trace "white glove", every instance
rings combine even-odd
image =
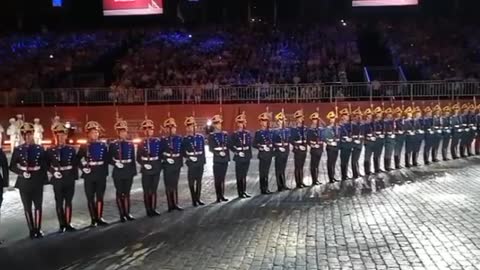
[[[170,158],[168,158],[166,159],[167,163],[172,164],[174,164],[174,160]]]
[[[225,157],[226,155],[227,154],[223,151],[222,150],[219,154],[220,156]]]
[[[151,170],[152,169],[152,165],[148,164],[144,164],[144,168],[147,170]]]
[[[245,153],[243,152],[239,152],[239,156],[241,157],[245,157]]]
[[[306,149],[306,147],[302,145],[300,145],[299,148],[301,151],[305,151]]]
[[[53,176],[57,179],[63,178],[62,177],[62,176],[61,172],[56,171],[58,172],[54,172]]]
[[[188,158],[193,162],[197,162],[198,159],[196,159],[198,158],[193,156]]]
[[[23,172],[23,176],[24,178],[29,179],[31,176],[32,175],[28,172]]]
[[[85,174],[89,174],[91,171],[91,169],[89,168],[83,168],[82,170]]]
[[[115,166],[120,169],[124,168],[124,164],[120,163],[121,162],[117,162],[116,161]]]

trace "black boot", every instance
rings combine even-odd
[[[97,219],[95,207],[95,203],[94,202],[90,202],[89,204],[88,202],[88,208],[91,219],[91,227],[96,227],[97,225]]]
[[[405,157],[405,166],[406,168],[410,168],[411,167],[410,160],[410,155],[412,154],[407,154],[406,152]]]
[[[123,202],[123,195],[119,194],[117,194],[116,197],[116,201],[117,207],[119,212],[120,222],[126,222],[125,213]]]
[[[31,211],[24,211],[27,223],[27,225],[29,229],[29,237],[32,239],[36,238],[35,237],[35,230],[33,218],[33,215]]]
[[[42,216],[42,210],[38,209],[35,210],[34,224],[35,238],[42,238],[44,235],[42,231],[41,232]]]
[[[103,206],[104,208],[103,200],[98,200],[97,203],[97,224],[100,226],[105,226],[109,224],[103,219]]]
[[[150,194],[150,203],[151,215],[154,216],[160,216],[160,213],[156,210],[157,206],[157,192],[154,192]]]
[[[124,197],[125,215],[125,217],[128,221],[132,221],[136,219],[130,214],[130,204],[131,206],[130,194],[126,194]]]
[[[393,169],[391,167],[391,158],[385,158],[384,161],[384,167],[386,171],[392,171]]]
[[[418,152],[416,152],[414,151],[412,155],[413,160],[412,163],[413,167],[417,167],[418,165]]]
[[[424,163],[425,165],[429,165],[430,164],[429,157],[428,153],[425,153],[425,150],[423,154]]]
[[[378,157],[376,157],[378,158],[374,157],[374,167],[375,173],[379,173],[384,172],[384,171],[380,169],[380,161]]]
[[[395,169],[400,169],[402,168],[400,164],[400,157],[398,156],[394,156]]]
[[[56,211],[57,217],[59,224],[59,228],[58,233],[64,233],[66,230],[66,223],[65,212],[63,208],[63,206],[58,206],[60,207],[56,207]]]
[[[77,230],[71,225],[72,213],[72,207],[71,205],[67,205],[65,208],[66,226],[66,228],[65,228],[67,232],[73,232]]]

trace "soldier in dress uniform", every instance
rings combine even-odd
[[[350,118],[350,114],[349,110],[345,108],[340,111],[341,119],[339,128],[340,134],[339,133],[340,139],[339,145],[340,153],[341,176],[341,180],[344,181],[348,179],[348,165],[352,152],[352,128]]]
[[[329,180],[329,183],[334,183],[339,181],[335,179],[335,171],[339,148],[338,149],[338,144],[340,140],[339,138],[340,134],[339,129],[336,124],[336,117],[337,117],[335,112],[332,111],[327,114],[327,119],[329,120],[329,124],[324,128],[323,133],[323,137],[326,143],[327,161],[327,172]]]
[[[441,108],[438,104],[433,108],[434,114],[432,119],[434,134],[432,149],[432,160],[433,162],[437,162],[439,161],[438,156],[440,145],[440,143],[442,139],[442,124],[441,113],[442,109]]]
[[[467,157],[467,149],[468,148],[470,130],[469,125],[470,118],[469,113],[469,108],[470,104],[466,103],[464,104],[463,104],[461,108],[463,112],[460,117],[461,121],[461,125],[463,130],[460,140],[459,145],[460,145],[459,150],[460,148],[460,156],[463,158]]]
[[[384,172],[380,169],[380,160],[383,150],[385,142],[385,134],[383,118],[383,109],[380,107],[376,107],[374,111],[375,115],[375,119],[373,122],[374,129],[376,140],[374,144],[374,150],[373,157],[375,174],[376,173]]]
[[[395,117],[394,121],[395,123],[395,144],[394,157],[395,169],[400,169],[402,168],[400,164],[403,148],[405,144],[406,137],[405,132],[405,121],[403,115],[403,109],[399,107],[395,107]]]
[[[311,127],[308,131],[307,136],[308,145],[310,146],[310,169],[312,180],[312,185],[319,185],[320,183],[318,179],[319,175],[319,166],[324,148],[323,126],[320,125],[320,116],[318,112],[314,112],[309,117],[312,122]]]
[[[289,154],[290,150],[290,143],[289,145],[290,137],[290,129],[287,127],[285,125],[287,119],[283,111],[275,115],[275,120],[277,121],[278,127],[274,132],[273,138],[274,144],[275,170],[278,192],[291,189],[286,185],[286,180],[285,171],[287,164]]]
[[[478,104],[476,108],[476,110],[479,112],[475,114],[475,124],[476,130],[475,147],[475,153],[476,155],[480,155],[480,104]]]
[[[181,168],[183,166],[182,147],[182,137],[176,134],[176,130],[177,126],[174,118],[170,117],[164,121],[163,126],[170,134],[162,139],[162,146],[163,152],[162,163],[164,170],[164,181],[167,200],[168,210],[170,212],[174,210],[182,211],[184,209],[178,206],[178,184]]]
[[[34,130],[33,124],[26,122],[20,126],[20,131],[23,137],[24,143],[16,147],[12,155],[10,166],[10,170],[18,175],[15,187],[19,190],[24,210],[27,223],[30,233],[30,238],[40,238],[44,236],[41,230],[42,218],[43,186],[48,183],[47,170],[47,164],[43,147],[40,145],[34,144],[34,140],[33,136]],[[36,210],[32,213],[32,203]]]
[[[2,173],[0,176],[0,219],[1,217],[1,208],[3,200],[3,189],[9,186],[9,173],[8,162],[5,153],[4,153],[2,148],[0,146],[0,165]],[[0,244],[2,244],[2,240],[0,238]]]
[[[185,119],[184,124],[186,128],[187,135],[183,138],[182,145],[182,152],[186,161],[185,162],[188,168],[188,172],[187,177],[192,200],[192,204],[195,208],[198,205],[204,205],[200,198],[201,197],[202,179],[204,171],[204,166],[206,162],[205,151],[205,138],[200,134],[196,133],[196,123],[195,118],[192,116]]]
[[[393,118],[393,111],[391,107],[389,107],[385,109],[384,129],[385,135],[385,144],[384,163],[384,167],[386,171],[392,171],[393,169],[391,166],[392,155],[393,155],[395,148],[395,141],[396,137],[395,130],[395,122]]]
[[[364,171],[367,176],[372,174],[371,173],[371,161],[373,153],[375,149],[375,145],[377,138],[376,139],[374,128],[372,116],[372,110],[369,108],[367,108],[364,113],[366,117],[366,118],[362,125],[365,140],[364,143],[365,147],[364,162]]]
[[[354,119],[353,123],[351,125],[352,129],[351,133],[353,142],[352,147],[352,170],[353,178],[355,179],[359,177],[364,176],[360,173],[359,166],[359,160],[362,152],[364,139],[364,134],[362,122],[362,115],[363,115],[362,111],[359,106],[357,109],[353,111]]]
[[[209,149],[213,154],[213,168],[215,187],[216,195],[217,199],[217,203],[224,201],[229,201],[224,196],[225,179],[229,161],[230,161],[230,154],[228,148],[228,136],[227,132],[223,131],[222,128],[223,119],[220,115],[216,115],[211,119],[214,129],[214,131],[208,136]]]
[[[433,122],[432,110],[430,106],[427,106],[423,109],[425,114],[421,121],[425,133],[424,138],[425,139],[423,151],[423,156],[425,166],[430,164],[430,155],[432,151],[434,142],[435,140],[435,133],[434,129]]]
[[[43,135],[44,129],[42,125],[40,124],[40,120],[39,118],[35,118],[34,121],[34,136],[35,144],[41,145],[43,139]]]
[[[51,128],[56,138],[56,144],[48,149],[46,153],[47,157],[48,169],[52,175],[50,182],[52,183],[55,195],[56,211],[59,224],[59,232],[62,233],[66,231],[75,231],[71,224],[72,214],[72,202],[75,191],[75,182],[78,178],[78,166],[76,158],[76,151],[74,147],[67,144],[68,128],[62,123],[58,123]]]
[[[458,159],[459,157],[459,144],[462,137],[463,132],[462,121],[460,113],[460,106],[458,103],[452,106],[452,108],[454,113],[451,117],[451,123],[450,123],[452,127],[452,137],[450,151],[453,159]]]
[[[409,169],[412,165],[412,158],[414,154],[415,144],[415,139],[416,133],[413,116],[413,111],[411,107],[406,107],[405,112],[406,117],[404,123],[405,123],[404,128],[404,129],[406,133],[405,152],[405,166]]]
[[[296,121],[296,127],[291,128],[290,142],[293,146],[294,160],[294,173],[296,185],[296,188],[301,188],[306,187],[303,180],[304,173],[303,169],[307,154],[307,129],[304,124],[304,117],[303,110],[299,110],[294,113],[294,117]]]
[[[147,119],[141,123],[141,128],[143,129],[145,137],[141,143],[137,146],[137,162],[141,165],[142,181],[142,186],[144,197],[144,203],[147,216],[152,217],[160,215],[157,211],[157,191],[162,168],[161,159],[162,152],[161,145],[161,141],[159,138],[153,137],[155,128],[154,121]]]
[[[476,108],[474,104],[470,104],[469,108],[468,119],[468,128],[469,128],[467,148],[467,155],[469,156],[473,156],[472,145],[475,139],[477,130],[476,125],[476,113],[475,115]]]
[[[251,134],[246,128],[247,121],[246,120],[246,115],[243,113],[236,116],[235,121],[237,125],[237,131],[236,131],[230,135],[228,144],[230,149],[234,154],[233,160],[235,161],[235,170],[237,186],[237,190],[239,198],[246,198],[251,197],[246,191],[247,186],[247,182],[246,182],[251,159],[252,157],[252,151],[251,147],[252,143],[252,139]]]
[[[10,145],[10,153],[13,153],[14,149],[20,144],[20,133],[19,128],[16,122],[15,118],[10,118],[9,121],[10,124],[8,128],[7,127],[7,132],[6,132],[9,137]]]
[[[416,167],[417,165],[418,167],[418,158],[422,143],[425,137],[425,131],[422,120],[422,110],[417,105],[414,110],[415,116],[413,120],[413,126],[415,131],[414,142],[414,147],[412,155],[412,166]]]
[[[137,172],[135,160],[135,146],[131,141],[127,140],[128,136],[128,126],[126,121],[120,120],[115,123],[114,127],[120,137],[109,145],[110,156],[110,164],[114,166],[112,176],[116,191],[116,201],[119,212],[120,220],[122,222],[135,220],[130,213],[130,208],[131,204],[130,195],[133,179]]]
[[[258,116],[261,127],[254,135],[253,147],[258,148],[259,170],[260,186],[261,194],[269,194],[271,193],[268,188],[268,182],[269,172],[273,155],[273,133],[270,129],[270,118],[268,113],[264,112]]]
[[[87,144],[81,146],[78,152],[79,165],[82,171],[82,177],[84,180],[85,193],[87,198],[88,208],[91,218],[91,227],[99,225],[104,226],[109,224],[103,219],[104,201],[104,195],[106,188],[106,179],[108,175],[109,154],[107,145],[103,142],[99,141],[99,135],[102,128],[98,122],[94,121],[89,121],[85,126],[85,130],[88,135],[88,140]]]
[[[450,114],[451,112],[451,107],[448,105],[443,108],[443,117],[441,118],[442,134],[442,157],[443,161],[448,161],[449,159],[447,156],[448,150],[452,137],[452,128],[453,130],[452,122],[452,118]],[[452,156],[453,158],[453,152],[451,152]]]

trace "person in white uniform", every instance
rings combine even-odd
[[[35,144],[41,145],[41,143],[43,139],[44,128],[43,127],[40,123],[40,119],[39,118],[35,118],[34,121],[34,140]]]

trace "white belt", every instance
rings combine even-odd
[[[159,159],[159,157],[157,156],[155,157],[141,157],[141,160],[146,161],[155,161]]]
[[[186,154],[190,156],[198,155],[202,155],[203,153],[203,151],[193,152],[188,152],[187,150]]]
[[[413,136],[411,135],[415,135],[415,132],[411,130],[407,131],[408,135]]]
[[[36,166],[32,167],[22,166],[19,164],[17,164],[17,166],[20,170],[27,171],[38,171],[42,168],[40,166]]]
[[[275,146],[287,146],[290,144],[286,143],[275,143]]]
[[[451,130],[449,129],[445,129],[446,134],[447,133],[451,133]]]
[[[441,134],[442,132],[442,130],[436,130],[437,133]]]
[[[214,150],[216,151],[220,151],[227,150],[227,147],[215,147]]]
[[[416,131],[420,134],[424,134],[426,132],[423,130],[419,129]]]
[[[352,140],[353,139],[347,136],[343,136],[342,138],[347,142],[351,142]]]
[[[327,139],[327,145],[333,146],[337,146],[337,142],[332,139]]]
[[[59,171],[65,171],[73,169],[73,166],[69,165],[68,166],[52,167],[54,170]]]
[[[249,146],[246,146],[242,147],[236,147],[234,148],[238,151],[246,150],[249,150],[251,148]]]
[[[390,135],[394,134],[392,133],[394,132],[388,132],[385,134]]]
[[[351,137],[355,139],[359,138],[363,138],[363,136],[361,135],[355,135]]]
[[[319,144],[313,144],[309,146],[312,148],[313,148],[317,149],[321,147],[321,145]]]
[[[376,141],[376,137],[372,136],[368,136],[367,139],[369,141]]]
[[[294,141],[294,143],[299,144],[303,144],[307,142],[304,140],[296,140],[298,141]]]
[[[454,128],[459,128],[461,126],[459,125],[454,125]]]
[[[473,126],[472,128],[473,130],[477,130],[477,127]]]
[[[132,159],[121,160],[113,159],[116,163],[118,163],[127,164],[132,162]]]
[[[397,130],[396,134],[400,135],[404,134],[404,131],[400,131],[402,130],[398,131]]]
[[[173,154],[164,152],[163,155],[169,157],[178,157],[181,155],[179,154]]]
[[[378,131],[376,131],[375,134],[378,135],[382,134],[382,132]]]
[[[90,166],[99,166],[104,164],[104,161],[93,161],[86,163]]]
[[[463,129],[459,129],[456,131],[460,132],[463,132]]]
[[[389,133],[388,138],[393,139],[396,137],[395,134],[390,134]]]

